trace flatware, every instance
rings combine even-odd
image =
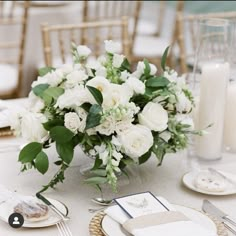
[[[108,206],[112,204],[113,203],[114,203],[113,199],[106,199],[99,197],[95,198],[93,198],[90,200],[97,204],[104,206]]]
[[[68,226],[65,221],[61,220],[63,221],[61,221],[58,223],[56,225],[59,232],[60,236],[73,236]]]
[[[226,222],[231,224],[232,225],[236,227],[236,222],[231,219],[228,214],[225,213],[219,209],[210,202],[207,200],[203,200],[202,210],[207,213],[215,217],[221,222],[225,224],[226,228],[230,230],[230,231],[236,235],[236,231],[232,229],[229,225],[226,224]]]
[[[70,219],[68,216],[63,213],[57,208],[47,199],[39,193],[36,193],[36,197],[42,201],[51,209],[58,215],[60,216],[63,221],[66,221]]]
[[[220,172],[213,168],[208,168],[209,171],[214,174],[217,175],[222,178],[236,187],[236,181],[234,181],[234,180],[229,178]]]

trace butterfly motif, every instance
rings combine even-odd
[[[148,202],[146,198],[141,199],[133,198],[132,198],[128,201],[126,201],[128,205],[129,205],[136,208],[146,208],[148,206]]]

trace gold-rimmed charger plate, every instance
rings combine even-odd
[[[102,211],[95,214],[95,215],[91,220],[89,226],[89,228],[90,236],[109,236],[111,235],[106,235],[102,228],[102,222],[106,214]],[[207,216],[213,221],[216,226],[217,230],[217,232],[218,236],[228,236],[228,234],[226,228],[225,228],[223,223],[220,222],[216,219],[206,214],[205,215]]]

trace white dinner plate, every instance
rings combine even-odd
[[[61,221],[60,217],[58,216],[49,208],[49,215],[48,219],[36,222],[25,221],[22,227],[31,228],[39,228],[48,227],[56,224]],[[13,208],[15,207],[15,203],[14,203],[11,201],[6,201],[6,202],[0,205],[0,219],[8,223],[8,219],[9,217],[13,212]],[[68,210],[66,206],[62,203],[61,202],[54,199],[48,198],[47,198],[51,203],[63,213],[66,215],[68,214]]]
[[[194,191],[205,194],[210,195],[216,195],[220,196],[236,194],[236,187],[232,184],[229,183],[224,191],[220,192],[213,192],[205,190],[200,189],[195,186],[194,181],[196,176],[195,172],[191,171],[190,171],[183,176],[182,180],[184,185],[188,188]],[[222,171],[218,171],[220,172],[228,178],[234,180],[236,183],[236,175],[226,172]]]
[[[178,205],[173,204],[173,205],[177,211],[181,212],[194,222],[198,223],[199,224],[207,229],[212,231],[216,233],[217,231],[217,229],[215,223],[208,217],[202,213],[198,211],[191,208],[186,207]],[[106,236],[125,236],[129,235],[123,232],[125,231],[122,231],[120,224],[115,221],[110,217],[107,215],[105,215],[102,221],[101,226],[103,231]]]

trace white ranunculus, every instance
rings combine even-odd
[[[78,117],[77,113],[73,112],[68,112],[70,113],[66,113],[64,117],[64,123],[65,127],[72,131],[73,133],[77,133],[78,130],[81,124],[81,122],[79,116]]]
[[[117,42],[110,40],[106,40],[104,41],[105,45],[105,48],[106,52],[113,54],[118,53],[122,52],[121,51],[121,44],[118,42]]]
[[[120,79],[125,82],[128,78],[130,75],[130,73],[126,70],[121,72],[121,75]]]
[[[153,138],[152,133],[150,129],[144,126],[140,125],[132,125],[127,129],[122,132],[119,133],[117,137],[122,145],[122,151],[128,156],[137,160],[137,158],[141,156],[147,152],[152,147],[153,143]]]
[[[43,100],[39,97],[34,94],[32,90],[29,94],[29,107],[30,111],[37,113],[41,111],[44,107],[45,106]]]
[[[123,105],[128,103],[132,95],[129,88],[125,86],[117,84],[110,84],[109,89],[110,90],[106,90],[103,94],[103,105],[102,103],[103,108],[110,108],[119,106],[120,104],[124,104]]]
[[[88,78],[87,74],[82,70],[75,70],[73,71],[66,76],[65,88],[72,88],[79,84],[80,83]]]
[[[82,104],[87,102],[93,104],[95,103],[95,101],[89,91],[82,86],[77,86],[72,89],[65,90],[65,91],[57,100],[55,107],[59,107],[60,109],[69,108],[76,108],[77,106],[81,106]]]
[[[87,58],[91,53],[90,47],[89,49],[87,46],[83,45],[79,45],[77,48],[77,50],[79,57],[83,57]]]
[[[95,73],[96,76],[100,76],[105,77],[107,76],[107,71],[105,67],[103,66],[99,66],[101,67],[98,67]]]
[[[181,92],[177,94],[177,99],[176,108],[179,113],[188,112],[190,112],[191,108],[192,110],[192,105],[190,100],[187,98],[183,92]]]
[[[114,133],[115,129],[115,121],[114,117],[110,116],[108,117],[107,117],[103,123],[96,127],[96,131],[100,133],[101,134],[109,136],[110,135],[113,133]]]
[[[91,86],[97,89],[102,93],[105,93],[109,91],[110,87],[110,82],[105,78],[101,76],[97,76],[87,82],[87,85]]]
[[[116,68],[120,68],[120,67],[122,64],[125,58],[125,56],[124,55],[116,54],[116,52],[113,56],[113,60],[112,65]]]
[[[48,137],[48,131],[45,130],[42,124],[43,122],[44,124],[47,120],[45,116],[39,113],[34,113],[25,111],[25,112],[22,117],[21,124],[21,131],[22,137],[31,142],[45,142]]]
[[[126,80],[125,85],[126,83],[129,87],[133,92],[133,93],[138,94],[144,94],[145,92],[145,87],[144,83],[140,80],[133,76],[130,77]]]
[[[160,104],[152,102],[150,102],[146,104],[142,111],[138,116],[139,122],[140,124],[144,125],[150,129],[154,131],[162,131],[166,129],[168,125],[167,126],[168,120],[168,114],[167,112]]]

